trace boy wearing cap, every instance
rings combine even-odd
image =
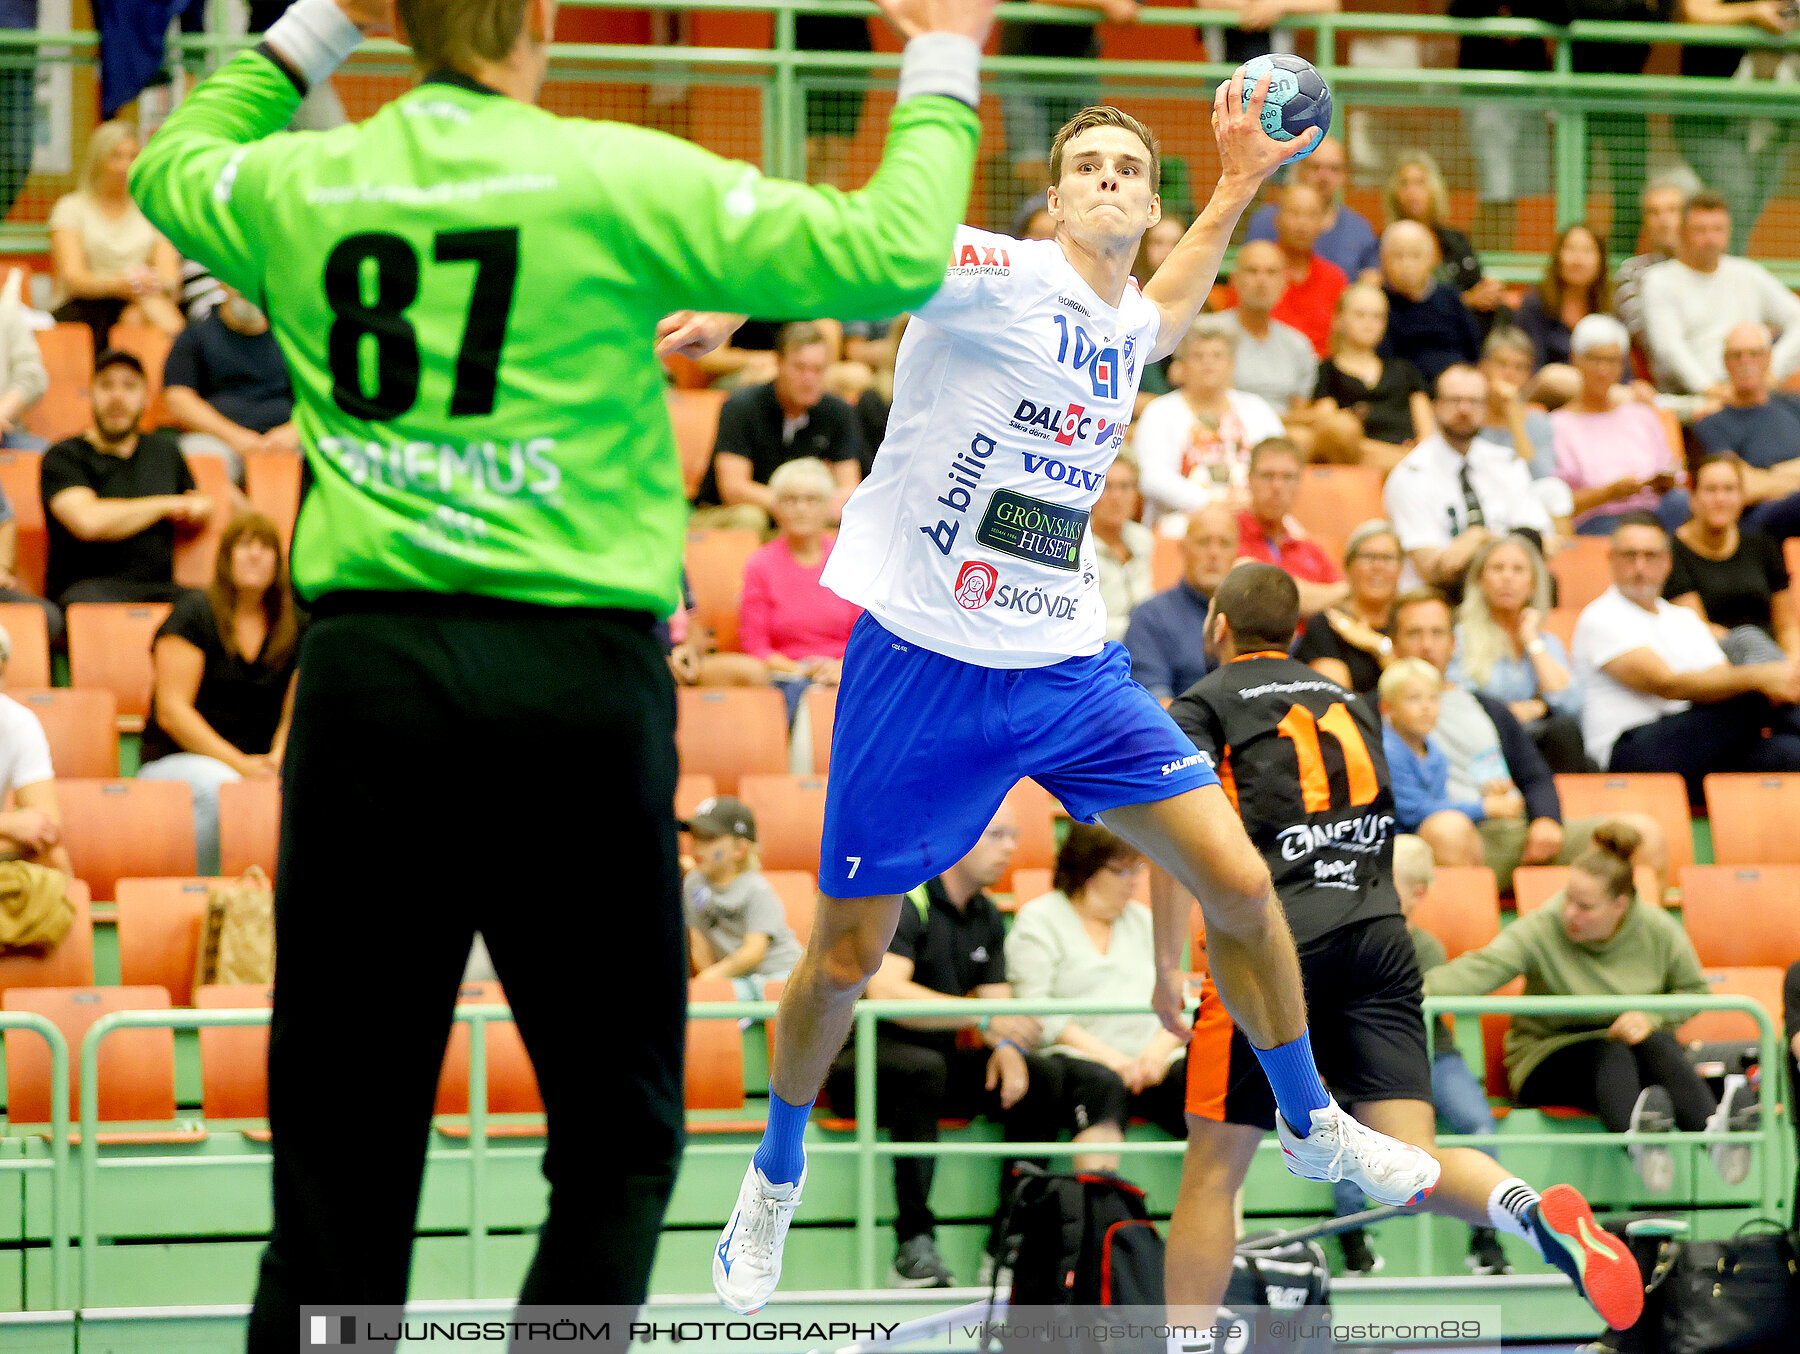
[[[759,869],[755,846],[756,828],[751,810],[735,797],[721,796],[705,800],[684,825],[693,839],[696,868],[687,873],[683,887],[684,912],[689,930],[691,963],[696,979],[731,978],[740,1000],[761,1000],[764,982],[785,978],[800,957],[802,946],[789,927],[780,900]]]
[[[212,501],[200,492],[172,434],[139,431],[148,398],[148,386],[140,359],[127,352],[109,349],[97,357],[91,387],[92,423],[82,434],[55,444],[43,455],[40,489],[48,533],[47,595],[64,607],[75,602],[173,602],[186,591],[173,578],[176,531],[203,525],[212,516]]]

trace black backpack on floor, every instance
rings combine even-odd
[[[1216,1320],[1219,1327],[1241,1322],[1248,1330],[1227,1342],[1243,1354],[1321,1354],[1334,1348],[1330,1332],[1324,1328],[1330,1319],[1330,1268],[1323,1250],[1315,1240],[1272,1245],[1259,1244],[1258,1234],[1240,1240],[1225,1298]],[[1308,1309],[1306,1321],[1293,1322],[1303,1309]]]

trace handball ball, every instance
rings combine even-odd
[[[1267,73],[1270,77],[1270,86],[1261,115],[1262,129],[1276,141],[1289,141],[1304,136],[1308,128],[1319,127],[1322,135],[1329,130],[1332,114],[1332,97],[1328,86],[1316,68],[1303,58],[1289,54],[1273,54],[1256,57],[1242,65],[1244,106],[1248,107],[1256,84]],[[1283,164],[1290,164],[1309,155],[1319,142],[1315,141],[1307,149],[1285,160]]]

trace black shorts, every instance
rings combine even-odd
[[[1407,1099],[1431,1103],[1433,1096],[1422,1002],[1422,986],[1414,949],[1403,919],[1394,914],[1335,930],[1299,952],[1313,1048],[1322,1078],[1345,1107],[1376,1100]],[[1209,977],[1205,984],[1188,1057],[1187,1112],[1216,1121],[1273,1130],[1277,1103],[1252,1046],[1223,1007]]]

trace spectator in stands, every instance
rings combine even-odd
[[[56,604],[25,589],[15,571],[17,566],[18,530],[16,511],[4,492],[0,489],[0,603],[27,603],[35,605],[44,612],[49,641],[53,646],[61,644],[64,620],[61,610]]]
[[[1627,328],[1633,342],[1641,351],[1647,344],[1643,311],[1642,286],[1644,276],[1651,267],[1673,258],[1679,246],[1683,211],[1688,195],[1699,186],[1690,173],[1658,175],[1646,184],[1641,197],[1641,207],[1647,250],[1624,259],[1615,270],[1613,292],[1615,312]]]
[[[1034,187],[1050,182],[1049,163],[1052,139],[1059,128],[1085,107],[1102,102],[1098,78],[1059,74],[1053,82],[1008,86],[1002,97],[1006,145],[1015,178]],[[1099,56],[1099,42],[1094,24],[1005,22],[1000,25],[1000,54],[1010,56],[1091,60]],[[1066,7],[1090,11],[1097,7],[1109,23],[1132,23],[1139,9],[1138,0],[1101,0],[1096,4],[1075,0],[1049,0]],[[1025,92],[1034,89],[1054,92]]]
[[[39,721],[28,707],[0,693],[0,801],[10,796],[14,808],[0,813],[0,859],[21,859],[55,868],[73,877],[74,872],[61,837],[60,814],[55,787],[55,774],[46,736]],[[9,663],[13,644],[4,628],[0,628],[0,679]]]
[[[1758,321],[1734,326],[1724,337],[1723,359],[1728,381],[1723,408],[1695,422],[1693,432],[1703,448],[1710,453],[1733,452],[1741,459],[1746,504],[1745,525],[1783,540],[1800,534],[1800,398],[1775,388],[1771,379],[1772,341],[1769,329]],[[1674,504],[1664,520],[1679,520]]]
[[[1345,147],[1336,137],[1323,137],[1310,155],[1292,168],[1292,182],[1312,188],[1326,203],[1323,228],[1312,249],[1338,267],[1351,280],[1359,280],[1365,272],[1377,266],[1378,243],[1369,220],[1342,202],[1348,182],[1348,162]],[[1269,201],[1254,213],[1245,236],[1249,240],[1276,241],[1276,204]]]
[[[1469,138],[1480,151],[1474,158],[1478,177],[1476,234],[1486,248],[1512,248],[1521,199],[1546,193],[1550,184],[1550,137],[1545,110],[1519,106],[1504,98],[1473,99],[1467,111]],[[1551,71],[1549,47],[1541,38],[1496,36],[1480,31],[1458,37],[1457,68],[1467,71],[1511,71],[1529,75]],[[1449,0],[1448,17],[1464,19],[1519,18],[1558,22],[1563,13],[1553,0]]]
[[[1398,538],[1387,521],[1378,519],[1361,524],[1346,542],[1344,567],[1349,594],[1341,604],[1306,618],[1291,655],[1341,686],[1365,696],[1375,692],[1383,668],[1391,659],[1394,644],[1388,635],[1403,559]]]
[[[1149,281],[1184,235],[1191,222],[1188,216],[1173,209],[1165,201],[1161,218],[1143,235],[1132,274],[1141,286]],[[1172,389],[1169,374],[1173,359],[1172,355],[1158,362],[1144,362],[1134,414],[1141,413],[1151,398],[1167,393]],[[1258,388],[1255,393],[1263,394],[1279,407],[1283,407],[1279,399]],[[1240,340],[1240,364],[1246,372],[1253,370],[1249,364],[1242,361],[1243,351]],[[1051,230],[1043,238],[1052,238],[1054,223],[1050,222]],[[1242,268],[1242,250],[1240,250],[1238,267]]]
[[[746,387],[765,384],[775,379],[780,367],[779,343],[789,321],[754,318],[746,321],[719,347],[693,360],[715,387],[735,391]],[[805,322],[814,325],[827,348],[827,364],[834,363],[843,355],[844,338],[841,323],[833,319],[820,318]]]
[[[1223,503],[1212,503],[1188,515],[1182,550],[1184,573],[1178,584],[1136,606],[1123,641],[1132,658],[1132,677],[1160,700],[1169,701],[1203,677],[1209,668],[1204,645],[1204,623],[1210,596],[1233,566],[1241,539],[1235,512]]]
[[[1684,206],[1676,255],[1643,274],[1642,299],[1651,369],[1659,389],[1679,394],[1706,394],[1724,402],[1731,394],[1722,359],[1727,334],[1740,323],[1761,322],[1782,334],[1771,353],[1771,381],[1778,384],[1800,368],[1800,300],[1760,264],[1725,253],[1732,221],[1723,198],[1704,191],[1689,197]]]
[[[803,949],[788,923],[781,900],[760,870],[754,817],[749,808],[733,796],[718,796],[703,801],[682,825],[692,838],[695,866],[683,880],[683,904],[689,939],[690,970],[696,980],[730,978],[739,1000],[763,1000],[763,984],[787,978]]]
[[[1476,553],[1469,570],[1470,581],[1458,610],[1455,653],[1445,676],[1455,685],[1470,687],[1504,703],[1532,738],[1554,773],[1584,773],[1595,769],[1584,753],[1579,719],[1583,692],[1573,680],[1571,662],[1560,639],[1541,625],[1550,605],[1550,578],[1540,553],[1529,538],[1515,534],[1491,540]]]
[[[1345,290],[1338,300],[1329,359],[1320,365],[1313,393],[1314,456],[1318,461],[1367,465],[1385,472],[1392,470],[1419,439],[1436,431],[1429,389],[1417,368],[1405,358],[1384,356],[1382,350],[1389,308],[1387,295],[1381,288],[1359,283]]]
[[[1580,320],[1591,314],[1609,315],[1613,308],[1612,279],[1608,271],[1604,245],[1592,228],[1583,222],[1564,227],[1550,254],[1542,281],[1524,296],[1515,315],[1516,324],[1529,336],[1533,349],[1533,369],[1550,362],[1570,362],[1572,332]]]
[[[879,1120],[896,1142],[936,1142],[940,1117],[982,1114],[1000,1121],[1008,1141],[1048,1141],[1067,1127],[1076,1142],[1086,1142],[1124,1092],[1116,1074],[1092,1061],[1039,1055],[1043,1024],[1033,1016],[970,1016],[880,1022],[877,1037],[876,1103]],[[867,992],[873,1000],[997,999],[1014,995],[1006,979],[1005,926],[986,890],[1005,876],[1020,835],[1010,806],[1003,804],[973,849],[948,871],[920,886],[900,902],[897,929]],[[955,1280],[935,1247],[935,1219],[929,1204],[935,1157],[896,1157],[894,1164],[897,1253],[889,1284],[904,1287],[947,1287]],[[847,1047],[835,1063],[825,1086],[830,1105],[840,1114],[854,1113],[855,1049]],[[980,1046],[960,1047],[955,1037],[959,1027],[979,1032]],[[1084,1155],[1076,1155],[1077,1170],[1087,1165]]]
[[[172,335],[181,331],[184,321],[174,301],[180,284],[179,259],[172,245],[153,228],[127,192],[127,175],[140,147],[135,131],[122,121],[105,122],[91,134],[77,189],[57,200],[49,220],[55,286],[53,312],[57,321],[86,323],[93,332],[95,353],[106,350],[112,326],[120,321],[150,324]]]
[[[1156,976],[1152,917],[1148,904],[1133,897],[1149,862],[1131,846],[1101,826],[1074,823],[1058,852],[1052,891],[1022,904],[1005,943],[1007,978],[1017,998],[1138,1002],[1146,1008],[1139,1014],[1044,1017],[1041,1052],[1100,1064],[1117,1074],[1130,1098],[1120,1097],[1117,1118],[1099,1123],[1082,1141],[1104,1143],[1107,1130],[1121,1140],[1128,1115],[1149,1120],[1174,1138],[1185,1138],[1186,1059],[1181,1041],[1162,1027],[1148,1007]],[[1102,1160],[1106,1169],[1117,1169],[1118,1157]]]
[[[1693,516],[1672,534],[1672,565],[1662,596],[1695,612],[1705,622],[1729,660],[1738,665],[1800,656],[1800,620],[1796,616],[1781,544],[1766,534],[1740,526],[1744,499],[1742,462],[1728,454],[1708,456],[1694,471]]]
[[[1631,825],[1614,822],[1596,831],[1592,847],[1574,861],[1565,888],[1535,911],[1506,926],[1494,941],[1424,974],[1426,995],[1483,995],[1522,975],[1526,995],[1613,997],[1708,993],[1706,978],[1684,929],[1663,908],[1637,899],[1631,862],[1641,843]],[[1609,1131],[1617,1133],[1743,1129],[1755,1127],[1753,1098],[1739,1091],[1720,1106],[1690,1062],[1669,1021],[1630,1010],[1616,1016],[1514,1016],[1505,1040],[1505,1062],[1509,1083],[1520,1104],[1570,1106],[1596,1113]],[[1666,1146],[1630,1147],[1634,1163],[1647,1188],[1663,1193],[1673,1186],[1674,1161]],[[1713,1164],[1727,1184],[1746,1178],[1750,1162],[1747,1151],[1722,1142],[1711,1149]]]
[[[269,518],[253,513],[234,518],[221,539],[214,582],[204,591],[186,591],[157,632],[152,644],[153,696],[143,735],[140,778],[183,781],[192,791],[199,873],[212,876],[219,872],[219,787],[239,779],[279,778],[291,713],[300,629],[277,528]]]
[[[808,87],[805,94],[807,180],[843,189],[852,187],[849,171],[850,152],[862,120],[865,94],[862,89]],[[873,45],[867,20],[863,16],[801,13],[795,15],[794,42],[799,51],[870,53]]]
[[[48,387],[48,377],[33,329],[26,323],[25,311],[28,301],[23,295],[24,272],[16,268],[9,270],[0,292],[0,449],[42,451],[48,443],[23,428],[23,415],[42,397]],[[0,73],[0,100],[5,96],[4,75]]]
[[[1441,865],[1485,865],[1494,871],[1502,895],[1512,893],[1512,873],[1520,864],[1570,864],[1605,818],[1584,818],[1564,823],[1552,771],[1505,703],[1477,691],[1448,685],[1443,692],[1435,736],[1450,760],[1450,795],[1462,803],[1516,788],[1525,801],[1526,818],[1489,818],[1480,825],[1475,842],[1465,837],[1431,841]],[[1395,603],[1394,656],[1423,658],[1441,673],[1446,671],[1454,651],[1450,609],[1440,593],[1424,589],[1400,597]],[[1668,870],[1667,839],[1655,820],[1645,815],[1618,815],[1639,831],[1641,843],[1635,863],[1652,869],[1666,890]]]
[[[1447,368],[1458,363],[1475,363],[1480,353],[1480,328],[1457,290],[1436,280],[1437,245],[1430,230],[1416,221],[1398,221],[1383,232],[1380,254],[1382,283],[1389,303],[1388,322],[1379,350],[1385,358],[1404,358],[1412,362],[1430,382]]]
[[[1457,363],[1438,378],[1434,410],[1438,431],[1418,444],[1395,468],[1384,486],[1384,503],[1408,556],[1401,587],[1417,586],[1421,581],[1459,592],[1463,575],[1474,552],[1491,537],[1524,528],[1547,534],[1552,524],[1542,501],[1533,493],[1529,470],[1512,449],[1480,437],[1488,400],[1487,378],[1477,367]]]
[[[817,324],[802,323],[785,326],[779,340],[779,367],[772,382],[735,391],[722,408],[713,461],[696,495],[695,526],[746,527],[766,532],[772,503],[770,477],[780,465],[806,456],[830,463],[836,484],[827,520],[835,523],[849,494],[860,481],[861,441],[856,418],[848,405],[824,389],[826,371],[831,361],[831,346]]]
[[[1423,150],[1405,151],[1396,161],[1385,188],[1384,204],[1389,224],[1407,219],[1425,226],[1433,236],[1439,249],[1435,280],[1461,295],[1483,336],[1506,311],[1502,286],[1498,278],[1485,276],[1481,263],[1467,235],[1447,224],[1449,204],[1447,187],[1435,159]]]
[[[1154,534],[1136,518],[1143,508],[1136,457],[1128,449],[1120,452],[1106,472],[1104,487],[1091,512],[1089,523],[1095,545],[1099,591],[1107,613],[1106,638],[1110,641],[1123,641],[1134,609],[1154,592],[1153,573]]]
[[[1251,451],[1248,476],[1249,506],[1239,512],[1239,562],[1247,559],[1278,566],[1297,581],[1302,614],[1309,614],[1340,603],[1349,595],[1342,571],[1317,543],[1297,530],[1299,524],[1293,515],[1300,487],[1304,457],[1292,440],[1282,435],[1259,442]]]
[[[147,402],[148,387],[141,362],[132,354],[115,350],[100,354],[92,381],[93,422],[87,431],[48,449],[40,466],[40,485],[49,541],[46,593],[63,607],[78,602],[175,601],[188,590],[172,581],[176,530],[203,526],[213,513],[212,501],[199,491],[172,433],[138,431]]]
[[[684,570],[682,577],[682,604],[670,617],[663,637],[668,646],[668,662],[674,681],[683,686],[759,686],[768,684],[767,667],[762,661],[740,652],[718,652],[713,631],[696,611],[694,599]]]
[[[1240,247],[1231,279],[1237,302],[1213,321],[1229,330],[1235,341],[1234,367],[1240,387],[1264,399],[1286,420],[1311,399],[1319,364],[1309,337],[1274,315],[1289,286],[1282,253],[1275,244],[1252,241]]]
[[[1303,333],[1313,345],[1316,356],[1324,357],[1329,352],[1332,324],[1338,299],[1351,280],[1338,266],[1317,252],[1316,246],[1325,222],[1325,201],[1315,189],[1297,182],[1282,191],[1275,220],[1277,248],[1283,261],[1285,287],[1272,311],[1273,317]]]
[[[1266,400],[1234,387],[1235,342],[1229,330],[1204,317],[1190,328],[1177,347],[1181,388],[1151,402],[1136,422],[1133,443],[1141,468],[1141,485],[1151,526],[1215,501],[1246,502],[1249,449],[1265,438],[1284,433],[1281,418]],[[1179,529],[1179,520],[1161,528],[1167,534]]]
[[[1239,64],[1272,52],[1294,52],[1293,33],[1273,28],[1284,16],[1340,12],[1340,0],[1223,0],[1218,9],[1237,12],[1236,27],[1203,27],[1198,31],[1210,59]]]
[[[1680,465],[1663,423],[1653,408],[1634,400],[1617,398],[1629,342],[1624,326],[1611,316],[1595,314],[1578,321],[1572,338],[1573,362],[1582,382],[1575,400],[1549,415],[1553,432],[1557,475],[1571,490],[1577,533],[1607,536],[1625,514],[1642,510],[1654,511],[1675,483]]]
[[[1056,222],[1049,211],[1046,191],[1040,189],[1025,199],[1015,211],[1008,233],[1021,241],[1054,239]]]
[[[1495,325],[1484,342],[1480,366],[1489,383],[1488,407],[1481,434],[1488,440],[1530,450],[1526,459],[1535,482],[1555,475],[1553,430],[1547,410],[1527,397],[1527,390],[1532,386],[1536,352],[1531,337],[1514,325]],[[1552,516],[1568,515],[1552,509]]]
[[[225,460],[234,483],[243,484],[244,457],[257,452],[299,453],[299,436],[291,418],[294,400],[287,367],[263,311],[233,288],[225,287],[224,298],[208,318],[184,330],[173,343],[164,369],[164,398],[173,420],[184,431],[179,441],[184,455],[213,455]]]
[[[861,355],[858,360],[867,362],[870,379],[854,405],[861,444],[860,472],[866,478],[883,441],[891,408],[895,364],[898,347],[908,324],[908,316],[902,315],[887,325],[849,324],[845,329],[882,330],[881,337],[856,340]],[[847,349],[852,341],[846,337]]]
[[[1631,514],[1614,531],[1610,550],[1614,585],[1581,612],[1572,645],[1576,679],[1586,689],[1583,728],[1589,754],[1598,765],[1615,772],[1671,771],[1685,776],[1693,803],[1703,803],[1702,776],[1711,771],[1800,771],[1800,729],[1795,725],[1794,704],[1800,700],[1800,663],[1792,659],[1733,666],[1701,617],[1662,598],[1672,565],[1669,536],[1652,515]]]
[[[1441,698],[1447,686],[1437,669],[1419,657],[1401,657],[1383,671],[1378,687],[1384,749],[1392,778],[1397,826],[1424,839],[1440,864],[1473,865],[1481,864],[1481,839],[1475,825],[1491,819],[1522,819],[1526,804],[1516,786],[1498,776],[1469,799],[1451,796],[1449,757],[1433,735],[1441,719]]]
[[[770,505],[778,531],[777,537],[751,555],[746,565],[740,605],[739,644],[744,654],[764,661],[770,676],[788,692],[790,718],[807,683],[836,686],[847,641],[862,610],[824,587],[819,581],[835,542],[835,533],[826,530],[837,487],[831,468],[815,458],[805,458],[780,465],[769,479]]]

